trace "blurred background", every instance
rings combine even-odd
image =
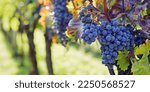
[[[3,75],[18,75],[39,74],[43,75],[47,74],[66,75],[74,74],[72,75],[79,74],[86,74],[107,75],[108,73],[107,67],[103,66],[101,61],[100,52],[100,47],[98,43],[99,42],[96,42],[89,46],[89,45],[73,43],[69,46],[66,48],[57,42],[57,38],[55,35],[51,40],[47,40],[46,32],[39,23],[39,21],[38,21],[40,17],[39,13],[42,6],[38,4],[38,0],[0,0],[0,74]]]

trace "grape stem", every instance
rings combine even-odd
[[[111,19],[108,12],[108,9],[106,0],[103,0],[103,6],[105,17],[109,20],[107,21],[111,22]]]
[[[108,67],[108,68],[110,75],[115,75],[115,74],[114,70]]]
[[[50,0],[51,3],[54,3],[54,0]]]
[[[135,58],[134,50],[132,49],[128,54],[128,60],[129,62],[131,58]]]
[[[75,6],[74,0],[71,0],[71,1],[73,5],[74,9],[77,9],[76,4]]]
[[[122,0],[122,13],[126,13],[125,12],[124,0]],[[125,15],[124,17],[123,15],[123,20],[124,22],[123,22],[125,26]]]
[[[122,11],[124,14],[125,11],[124,0],[122,0]]]

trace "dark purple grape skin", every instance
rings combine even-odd
[[[67,38],[65,34],[64,34],[66,30],[66,26],[67,27],[69,22],[72,18],[72,14],[70,13],[69,12],[67,8],[67,0],[54,0],[54,19],[55,21],[54,22],[56,26],[56,28],[58,31],[59,38],[61,43],[63,44],[61,45],[65,45],[67,42]]]
[[[100,29],[99,32],[98,32],[101,38],[99,39],[101,43],[101,48],[102,54],[103,64],[107,65],[108,66],[112,65],[116,63],[116,60],[118,56],[118,51],[128,50],[129,51],[133,46],[134,39],[133,38],[133,32],[131,31],[135,30],[130,26],[129,25],[127,26],[120,26],[118,22],[116,21],[108,22],[110,21],[104,21],[100,24],[102,25],[98,28]]]
[[[79,12],[79,17],[78,17],[84,25],[83,26],[83,31],[81,37],[85,43],[90,44],[93,42],[95,42],[96,39],[98,35],[97,31],[98,33],[98,28],[96,24],[96,22],[95,24],[92,18],[91,19],[91,14],[85,14],[86,10],[91,10],[94,8],[90,5],[92,4],[88,4],[86,7],[82,7],[80,11]]]

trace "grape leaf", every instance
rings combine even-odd
[[[134,62],[132,66],[132,70],[130,71],[132,71],[134,75],[150,75],[150,67],[148,63],[149,62],[144,62],[147,61],[148,61],[148,57],[147,56],[143,56],[141,60],[138,62]]]
[[[110,6],[114,5],[117,1],[118,0],[109,0],[110,4]]]
[[[119,65],[119,68],[121,68],[121,70],[125,71],[125,69],[126,71],[129,65],[129,63],[127,59],[128,52],[126,51],[122,51],[124,52],[119,52],[119,54],[117,60],[118,60],[117,65]]]
[[[150,74],[150,67],[148,61],[148,57],[150,49],[150,40],[146,40],[145,44],[140,45],[139,47],[135,49],[135,55],[143,54],[141,55],[143,55],[141,59],[137,62],[134,62],[132,68],[132,70],[133,74],[138,75],[146,75]]]
[[[147,56],[148,56],[150,49],[150,40],[146,40],[145,44],[140,45],[139,47],[135,48],[135,55],[144,54]]]
[[[73,40],[77,41],[80,37],[83,27],[83,25],[81,21],[77,19],[74,18],[70,20],[68,24],[67,31],[65,32],[67,37],[68,37]]]
[[[94,0],[93,2],[96,8],[97,8],[102,4],[102,0]]]
[[[99,5],[99,10],[103,10],[103,6],[101,5]]]

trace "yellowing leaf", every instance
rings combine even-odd
[[[77,18],[78,17],[78,13],[80,9],[82,6],[81,2],[82,4],[82,0],[70,0],[70,1],[67,6],[67,7],[70,13],[71,12],[73,16],[73,18]]]
[[[44,4],[43,2],[44,6],[49,6],[51,3],[51,1],[49,0],[44,0]]]
[[[38,0],[39,4],[43,4],[44,6],[48,6],[52,4],[51,1],[52,0]]]
[[[39,4],[43,4],[43,1],[45,0],[38,0]]]
[[[39,23],[44,27],[46,26],[46,17],[42,17],[39,19]]]
[[[47,9],[43,8],[40,12],[40,16],[45,17],[47,17],[49,13],[49,11]]]
[[[99,5],[102,4],[102,0],[94,0],[94,2],[93,2],[95,7],[98,8],[99,8]]]
[[[68,27],[66,32],[65,32],[67,37],[72,38],[70,39],[75,39],[76,35],[76,30],[74,30],[70,27]]]
[[[140,46],[135,49],[135,55],[144,54],[148,56],[150,49],[150,40],[147,39],[145,43],[146,44],[141,44]]]
[[[131,5],[129,4],[128,3],[125,9],[127,11],[131,10]]]
[[[59,39],[57,35],[53,35],[52,38],[52,43],[59,43]]]

